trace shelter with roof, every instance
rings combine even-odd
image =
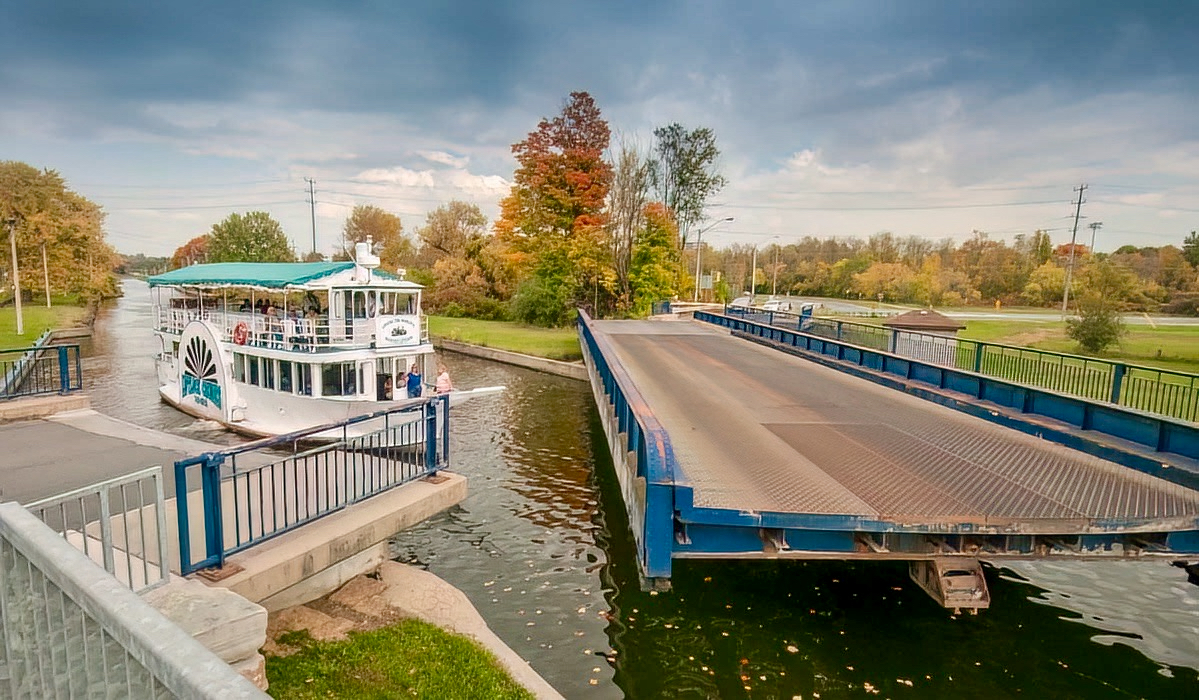
[[[953,336],[966,327],[963,323],[931,309],[920,309],[907,312],[890,318],[882,322],[882,326],[898,331],[915,331],[942,335]]]

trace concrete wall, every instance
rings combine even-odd
[[[500,362],[581,381],[587,381],[587,370],[582,364],[548,359],[492,348],[468,344],[442,338],[434,338],[434,344],[443,350]]]

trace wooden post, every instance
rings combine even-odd
[[[50,288],[48,274],[48,268],[45,243],[41,243],[41,251],[43,266],[46,308],[51,308]]]
[[[8,226],[11,249],[12,269],[12,278],[14,290],[14,302],[16,314],[16,327],[17,335],[24,335],[23,315],[17,255],[17,250],[15,238],[15,228],[16,220],[14,216],[8,220]]]

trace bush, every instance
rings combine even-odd
[[[528,324],[550,327],[566,326],[572,319],[572,310],[569,306],[565,285],[554,285],[545,283],[541,278],[535,276],[523,281],[512,300],[512,310],[515,318]]]
[[[1122,321],[1114,306],[1105,299],[1096,298],[1080,303],[1079,316],[1067,320],[1067,334],[1078,343],[1081,348],[1092,353],[1098,353],[1118,341],[1125,331]]]

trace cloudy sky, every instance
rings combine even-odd
[[[734,216],[704,238],[717,244],[784,241],[805,235],[867,236],[878,231],[961,239],[977,228],[1000,238],[1045,227],[1058,243],[1069,241],[1074,186],[1088,182],[1081,238],[1089,243],[1089,222],[1102,222],[1097,247],[1177,244],[1199,224],[1199,6],[1193,2],[924,2],[611,1],[433,2],[268,0],[206,3],[41,0],[7,5],[0,27],[0,156],[60,171],[73,188],[106,207],[110,240],[122,251],[164,255],[234,211],[269,210],[303,251],[312,246],[307,177],[315,180],[318,247],[328,251],[354,203],[373,203],[400,214],[408,231],[422,225],[426,212],[453,198],[475,201],[493,218],[514,169],[509,146],[560,109],[569,91],[589,90],[619,138],[648,147],[653,127],[672,122],[713,128],[723,152],[720,166],[730,183],[707,210],[712,220]]]

